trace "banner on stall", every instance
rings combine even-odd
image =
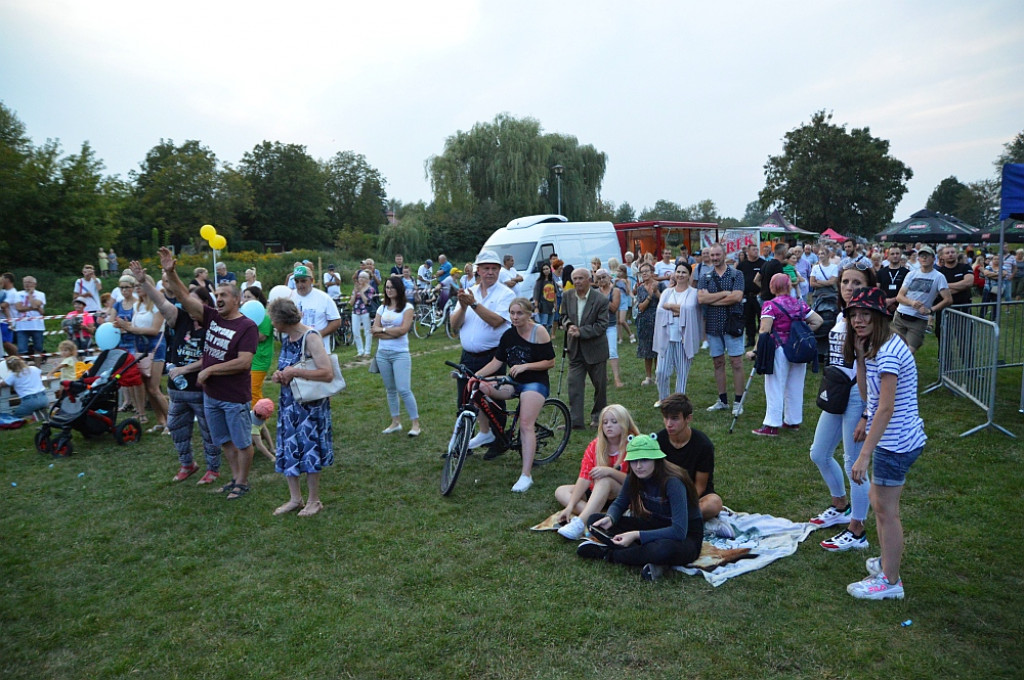
[[[728,230],[717,230],[719,237],[718,241],[723,246],[726,256],[734,253],[738,259],[744,249],[750,245],[760,245],[760,231],[756,229],[730,229]],[[701,245],[702,249],[715,243],[716,230],[705,230],[701,232]]]

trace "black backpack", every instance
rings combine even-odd
[[[772,335],[777,344],[783,348],[787,360],[793,363],[813,363],[812,372],[818,372],[818,351],[817,340],[814,333],[804,319],[794,319],[779,303],[774,306],[789,318],[790,322],[789,336],[785,342],[781,342],[773,326]]]

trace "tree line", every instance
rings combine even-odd
[[[870,236],[888,225],[913,171],[889,153],[889,142],[872,136],[868,128],[849,130],[832,122],[832,115],[819,110],[807,123],[785,134],[782,154],[770,157],[764,166],[765,186],[740,218],[722,216],[711,198],[686,206],[664,198],[638,211],[631,204],[603,199],[601,189],[609,159],[604,152],[569,135],[545,132],[538,120],[502,114],[447,137],[440,153],[425,160],[424,169],[433,190],[432,202],[405,203],[386,194],[387,179],[361,154],[344,150],[325,160],[313,158],[302,145],[262,141],[235,163],[225,162],[199,141],[161,139],[126,178],[105,176],[103,164],[86,141],[76,153],[64,155],[57,140],[34,145],[14,112],[0,101],[0,251],[26,265],[50,265],[80,258],[82,247],[116,246],[121,254],[136,255],[162,245],[201,247],[197,226],[212,222],[234,250],[261,250],[271,242],[282,249],[335,247],[361,257],[372,250],[385,254],[401,251],[416,257],[438,252],[470,256],[494,229],[521,215],[560,212],[575,221],[606,220],[617,222],[660,220],[715,222],[727,228],[758,225],[776,207],[806,228],[821,231],[830,226],[841,232]],[[998,180],[984,180],[963,186],[953,176],[938,186],[929,203],[979,226],[990,226],[993,210],[998,211]],[[1024,157],[1024,132],[1006,146],[1000,160]],[[398,220],[389,224],[389,210]]]

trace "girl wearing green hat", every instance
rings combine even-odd
[[[640,573],[645,580],[653,581],[662,575],[664,567],[689,564],[699,556],[703,538],[703,522],[698,504],[698,494],[686,471],[667,461],[654,436],[641,435],[630,438],[625,459],[629,464],[629,472],[618,496],[606,514],[596,513],[587,518],[586,525],[591,529],[592,539],[581,544],[577,550],[578,556],[643,567]],[[631,511],[631,516],[622,516],[627,508]]]

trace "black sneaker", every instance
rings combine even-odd
[[[489,447],[483,457],[483,460],[492,460],[504,454],[506,452],[499,447],[493,446]]]
[[[605,559],[608,551],[607,547],[603,545],[589,541],[587,541],[580,544],[577,549],[577,556],[588,559]]]
[[[643,580],[650,582],[658,580],[664,574],[664,566],[658,565],[651,563],[649,563],[644,565],[641,571],[641,575]]]

